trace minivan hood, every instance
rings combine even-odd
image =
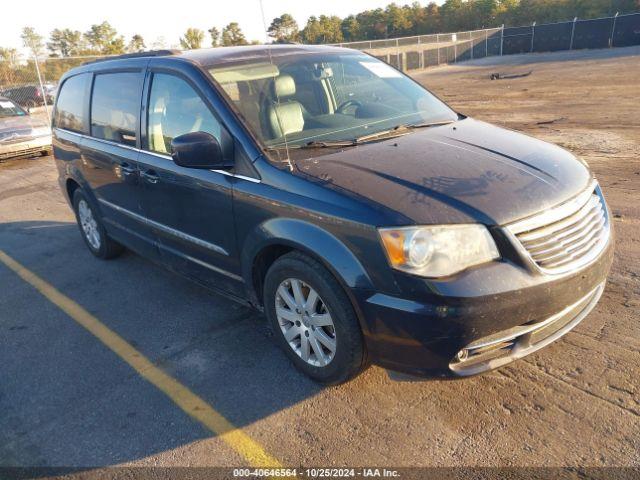
[[[468,118],[453,124],[416,130],[408,135],[297,161],[296,165],[299,171],[323,181],[330,188],[334,188],[393,210],[415,224],[442,224],[476,222],[492,225],[502,225],[520,219],[561,203],[586,189],[592,177],[588,168],[571,154],[559,147],[519,133]]]

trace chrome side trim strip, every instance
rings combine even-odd
[[[84,135],[81,135],[83,138],[89,140],[108,145],[121,148],[138,153],[141,151],[135,147],[134,147],[127,145],[122,144],[108,140],[88,136]]]
[[[139,150],[140,153],[142,153],[154,156],[166,160],[173,161],[172,157],[169,155],[164,154],[156,152],[143,150]]]
[[[238,174],[233,174],[227,171],[221,170],[211,170],[209,171],[232,177],[248,181],[254,183],[261,183],[261,180],[254,178]]]
[[[54,126],[53,131],[60,131],[70,135],[75,136],[82,138],[85,138],[85,135],[75,132],[65,129],[59,127],[55,127]],[[89,138],[91,137],[86,137]]]
[[[190,242],[204,248],[229,257],[229,253],[223,248],[215,244],[213,244],[160,223],[156,222],[136,213],[121,207],[103,199],[98,199],[99,202],[109,207],[140,222],[162,231],[177,238]]]
[[[82,134],[57,127],[53,130],[58,130],[81,138],[95,141],[109,145],[123,148],[140,153],[151,155],[163,159],[172,161],[172,157],[170,155],[144,150],[110,141]],[[213,169],[209,171],[231,177],[248,181],[254,183],[261,183],[261,180],[243,175],[239,174],[234,174],[224,170]]]
[[[240,276],[214,266],[210,264],[188,255],[184,253],[170,247],[160,244],[159,248],[169,251],[173,254],[204,267],[217,273],[224,275],[233,279],[240,282],[244,283],[244,279]]]
[[[185,254],[167,246],[159,244],[158,242],[152,241],[132,230],[109,218],[105,218],[104,220],[111,225],[139,238],[142,240],[153,244],[159,248],[170,251],[172,253],[202,266],[206,268],[231,278],[244,284],[244,279],[240,276],[214,266]]]

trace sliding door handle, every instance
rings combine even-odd
[[[137,171],[137,169],[127,163],[121,163],[118,168],[123,176],[129,176],[134,175]]]

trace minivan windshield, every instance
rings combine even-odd
[[[218,65],[208,70],[233,103],[255,135],[268,150],[310,149],[318,147],[346,147],[408,133],[412,128],[452,122],[458,118],[457,114],[421,86],[394,68],[371,56],[357,52],[298,52],[284,55],[280,52],[269,59],[254,59]]]

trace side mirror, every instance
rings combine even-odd
[[[217,139],[212,135],[205,132],[199,131],[184,134],[174,138],[171,142],[172,157],[174,162],[178,165],[188,168],[207,169],[229,169],[234,165],[224,159],[221,147]]]

